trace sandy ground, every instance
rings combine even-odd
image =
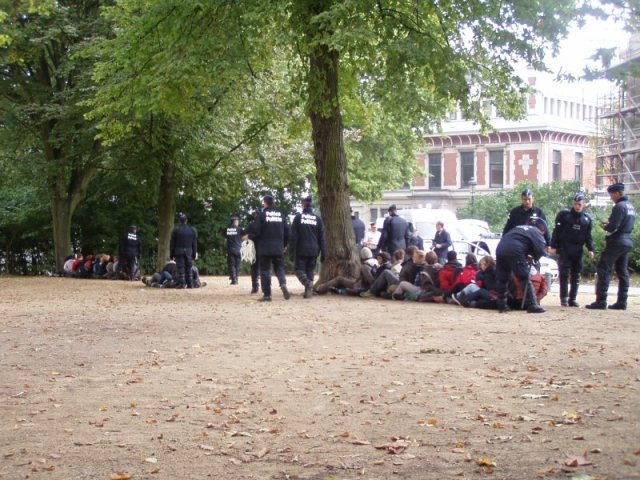
[[[249,279],[243,276],[240,287],[231,287],[225,278],[205,278],[210,284],[205,289],[182,291],[145,288],[141,283],[44,278],[1,278],[0,288],[0,478],[69,479],[390,479],[490,478],[495,479],[640,479],[640,298],[634,297],[626,314],[560,307],[555,294],[543,301],[548,313],[540,315],[512,312],[506,315],[451,306],[328,296],[302,300],[302,288],[293,277],[288,280],[295,297],[286,302],[276,287],[273,303],[260,305],[249,293]],[[584,304],[593,300],[591,292],[578,298]]]

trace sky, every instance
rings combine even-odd
[[[593,55],[598,48],[604,48],[617,47],[623,50],[627,48],[630,33],[623,30],[622,26],[611,19],[605,20],[589,19],[583,28],[574,27],[567,38],[563,39],[560,44],[560,52],[558,56],[547,61],[553,72],[564,71],[579,77],[586,65],[596,65],[588,58]],[[598,81],[596,82],[580,82],[580,87],[590,96],[602,97],[616,90],[612,82]]]

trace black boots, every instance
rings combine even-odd
[[[281,288],[285,300],[289,300],[291,296],[290,292],[288,290],[286,285],[282,285]]]
[[[303,296],[303,298],[308,299],[312,298],[313,294],[313,282],[310,280],[306,282],[305,289]]]

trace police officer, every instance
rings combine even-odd
[[[260,212],[260,208],[255,208],[250,211],[251,221],[244,232],[247,238],[251,239],[254,243],[255,253],[255,260],[251,265],[251,275],[252,285],[251,294],[255,294],[259,292],[260,285],[259,281],[260,275],[260,267],[259,256],[260,258],[259,246],[257,240],[257,235],[258,217]]]
[[[351,215],[352,223],[352,227],[354,231],[355,239],[356,246],[362,247],[362,243],[365,236],[366,227],[363,221],[359,217],[358,212],[353,212],[352,210]]]
[[[318,255],[320,254],[321,262],[324,262],[326,253],[324,239],[324,226],[321,217],[314,213],[312,207],[312,198],[309,196],[302,200],[303,212],[295,214],[291,229],[290,255],[295,255],[295,260],[294,267],[297,278],[302,283],[305,288],[303,298],[312,298],[313,288],[314,272],[316,265]]]
[[[628,255],[632,248],[632,241],[630,235],[633,231],[635,220],[635,211],[633,205],[628,201],[628,197],[624,195],[624,183],[616,183],[609,186],[607,190],[611,199],[615,204],[607,222],[600,223],[601,228],[605,230],[605,247],[601,254],[597,266],[596,301],[585,307],[591,309],[607,309],[607,296],[611,271],[614,267],[618,278],[618,291],[616,303],[609,305],[608,309],[621,310],[626,310],[629,285]]]
[[[133,281],[138,270],[137,258],[141,252],[141,242],[136,225],[130,225],[121,238],[119,249],[119,258],[120,270],[124,276]]]
[[[409,238],[408,225],[406,220],[397,215],[396,205],[391,205],[388,209],[389,215],[385,218],[381,235],[377,246],[379,251],[385,251],[391,254],[399,249],[407,249]]]
[[[170,256],[176,261],[177,273],[177,288],[193,288],[192,266],[197,254],[197,233],[195,229],[187,224],[187,215],[183,213],[179,213],[179,225],[175,227],[172,233],[170,244]]]
[[[227,258],[228,268],[231,285],[238,285],[238,278],[240,269],[241,251],[243,230],[239,226],[239,217],[233,215],[230,219],[230,224],[226,230]]]
[[[256,224],[256,238],[258,243],[261,281],[263,296],[258,301],[268,302],[272,300],[271,291],[271,267],[273,266],[285,299],[289,300],[290,296],[286,283],[284,256],[289,238],[289,229],[286,216],[274,208],[274,197],[268,194],[263,197],[263,209],[258,216]]]
[[[524,291],[528,313],[541,313],[546,312],[538,303],[535,295],[535,291],[530,279],[529,273],[532,263],[538,261],[545,253],[544,233],[546,229],[546,223],[540,219],[531,220],[532,225],[516,226],[504,234],[496,249],[496,289],[498,296],[498,308],[501,313],[508,311],[506,299],[508,283],[512,274],[519,279]]]
[[[560,300],[562,306],[579,307],[576,298],[580,282],[580,274],[583,267],[582,261],[584,245],[586,245],[589,257],[594,259],[594,248],[592,238],[592,218],[583,211],[585,206],[585,197],[583,193],[578,193],[573,200],[573,209],[560,211],[556,217],[554,230],[552,236],[550,254],[559,254],[559,263]]]
[[[534,197],[531,189],[527,188],[521,192],[521,205],[512,209],[509,213],[507,221],[503,230],[503,235],[518,225],[528,225],[531,218],[534,218],[533,222],[535,222],[535,218],[541,218],[546,224],[547,222],[546,218],[542,210],[534,205]],[[545,245],[550,245],[550,235],[547,230],[544,235]]]

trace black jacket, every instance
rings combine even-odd
[[[324,239],[324,226],[321,217],[314,213],[312,208],[304,209],[302,213],[297,213],[294,218],[291,229],[291,238],[290,247],[295,255],[303,257],[317,257],[319,253],[324,261],[326,253]]]
[[[623,196],[614,206],[608,220],[608,224],[604,228],[607,233],[605,239],[606,245],[617,246],[633,246],[630,235],[633,230],[635,222],[635,211],[633,205],[628,201],[628,197]]]
[[[440,231],[436,231],[432,244],[434,251],[439,258],[446,257],[446,253],[452,245],[450,234],[444,229]],[[440,244],[443,246],[440,248],[435,248],[435,244]]]
[[[354,231],[356,244],[360,244],[363,240],[365,235],[366,227],[363,221],[356,217],[352,217],[352,227]]]
[[[127,232],[122,236],[119,248],[119,255],[123,256],[139,256],[141,252],[141,241],[139,236],[137,233]]]
[[[195,259],[197,251],[197,233],[195,229],[189,225],[185,224],[179,224],[173,230],[170,243],[170,256],[174,258],[181,255],[184,255]]]
[[[528,210],[525,210],[523,204],[512,209],[509,213],[507,221],[503,230],[503,235],[515,227],[521,225],[529,225],[529,220],[534,213],[548,224],[546,217],[541,209],[535,206]],[[548,228],[544,235],[545,245],[550,245],[550,236]]]
[[[245,233],[243,229],[239,227],[234,227],[232,224],[226,228],[226,237],[227,253],[234,255],[240,255],[241,248],[242,244],[242,240],[241,238]]]
[[[573,209],[559,212],[555,220],[555,227],[551,239],[550,246],[558,251],[562,255],[573,257],[577,257],[583,255],[583,247],[586,245],[588,251],[592,252],[594,249],[592,238],[592,220],[590,216],[583,212],[577,212]]]
[[[378,249],[386,251],[391,254],[399,249],[406,249],[409,238],[408,225],[406,220],[399,216],[391,214],[384,221],[382,232],[378,244]]]
[[[491,291],[495,291],[497,282],[496,277],[496,269],[495,265],[484,271],[478,269],[475,279],[475,283],[482,288]]]
[[[284,254],[284,248],[288,245],[289,237],[289,229],[287,217],[279,211],[272,207],[262,209],[256,221],[255,226],[255,235],[260,255],[273,256],[280,256]]]
[[[545,254],[545,242],[543,236],[537,228],[538,227],[520,225],[515,227],[503,235],[496,249],[496,257],[518,258],[525,261],[527,256],[531,255],[536,262]]]

